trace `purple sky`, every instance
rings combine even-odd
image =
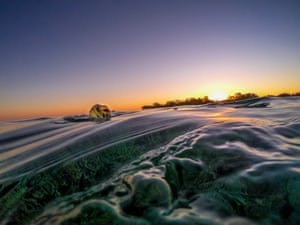
[[[262,94],[300,91],[300,1],[284,0],[280,1],[272,0],[221,0],[167,1],[161,0],[111,1],[41,0],[0,0],[0,104],[1,112],[0,119],[44,115],[51,115],[71,113],[86,113],[93,103],[106,103],[114,109],[127,109],[138,108],[142,105],[158,101],[181,99],[188,97],[209,95],[214,91],[222,90],[231,94],[238,91],[249,91]]]

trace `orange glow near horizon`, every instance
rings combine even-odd
[[[62,101],[49,101],[47,104],[39,102],[35,102],[18,104],[8,103],[6,107],[2,107],[1,111],[0,120],[4,121],[22,119],[41,117],[56,117],[72,115],[88,114],[90,108],[95,104],[105,104],[112,110],[120,111],[135,110],[141,110],[143,105],[150,105],[156,102],[163,104],[170,100],[183,100],[187,98],[208,96],[210,100],[220,101],[226,99],[228,96],[233,95],[238,92],[245,93],[251,92],[260,95],[258,96],[277,95],[284,92],[291,94],[296,93],[296,90],[287,90],[283,89],[279,91],[261,92],[250,91],[246,89],[235,89],[230,86],[222,85],[217,86],[215,85],[212,87],[201,88],[206,93],[181,93],[182,98],[177,96],[171,97],[174,93],[164,96],[163,94],[159,95],[158,93],[153,94],[153,96],[123,96],[123,98],[118,98],[117,96],[113,96],[105,101],[105,102],[100,99],[92,98],[87,100],[81,99]]]
[[[54,117],[58,116],[88,114],[91,107],[95,104],[103,104],[116,111],[141,110],[142,106],[157,103],[164,104],[169,101],[208,97],[217,101],[239,93],[253,93],[259,96],[276,95],[283,93],[292,94],[300,91],[300,67],[299,40],[300,33],[299,24],[300,18],[298,1],[291,1],[270,5],[269,1],[251,1],[251,3],[218,1],[218,3],[207,1],[175,1],[172,6],[166,1],[139,1],[135,4],[126,1],[121,5],[105,1],[70,2],[63,5],[55,1],[43,1],[43,5],[35,4],[23,4],[16,8],[12,0],[5,2],[1,19],[5,25],[1,27],[0,50],[0,121],[38,117]]]

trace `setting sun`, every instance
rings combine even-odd
[[[226,92],[222,91],[216,91],[209,95],[209,99],[213,100],[214,101],[221,101],[227,99],[228,95]]]

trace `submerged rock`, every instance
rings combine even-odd
[[[89,113],[89,117],[91,120],[104,121],[110,120],[111,116],[111,112],[109,108],[106,105],[96,104],[90,109]]]
[[[143,174],[144,173],[139,173],[132,176],[126,178],[125,183],[130,186],[131,192],[132,192],[128,199],[121,204],[121,206],[126,213],[134,215],[141,215],[147,210],[154,208],[163,208],[167,209],[171,203],[171,191],[169,185],[161,178],[159,176]]]

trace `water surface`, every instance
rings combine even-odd
[[[99,224],[139,224],[143,225],[166,224],[232,224],[300,224],[300,97],[288,97],[286,98],[263,98],[224,104],[215,104],[196,106],[183,106],[175,108],[163,108],[116,114],[110,121],[99,123],[88,121],[85,116],[71,116],[63,118],[38,118],[29,120],[0,122],[0,224],[34,224],[38,225]]]

